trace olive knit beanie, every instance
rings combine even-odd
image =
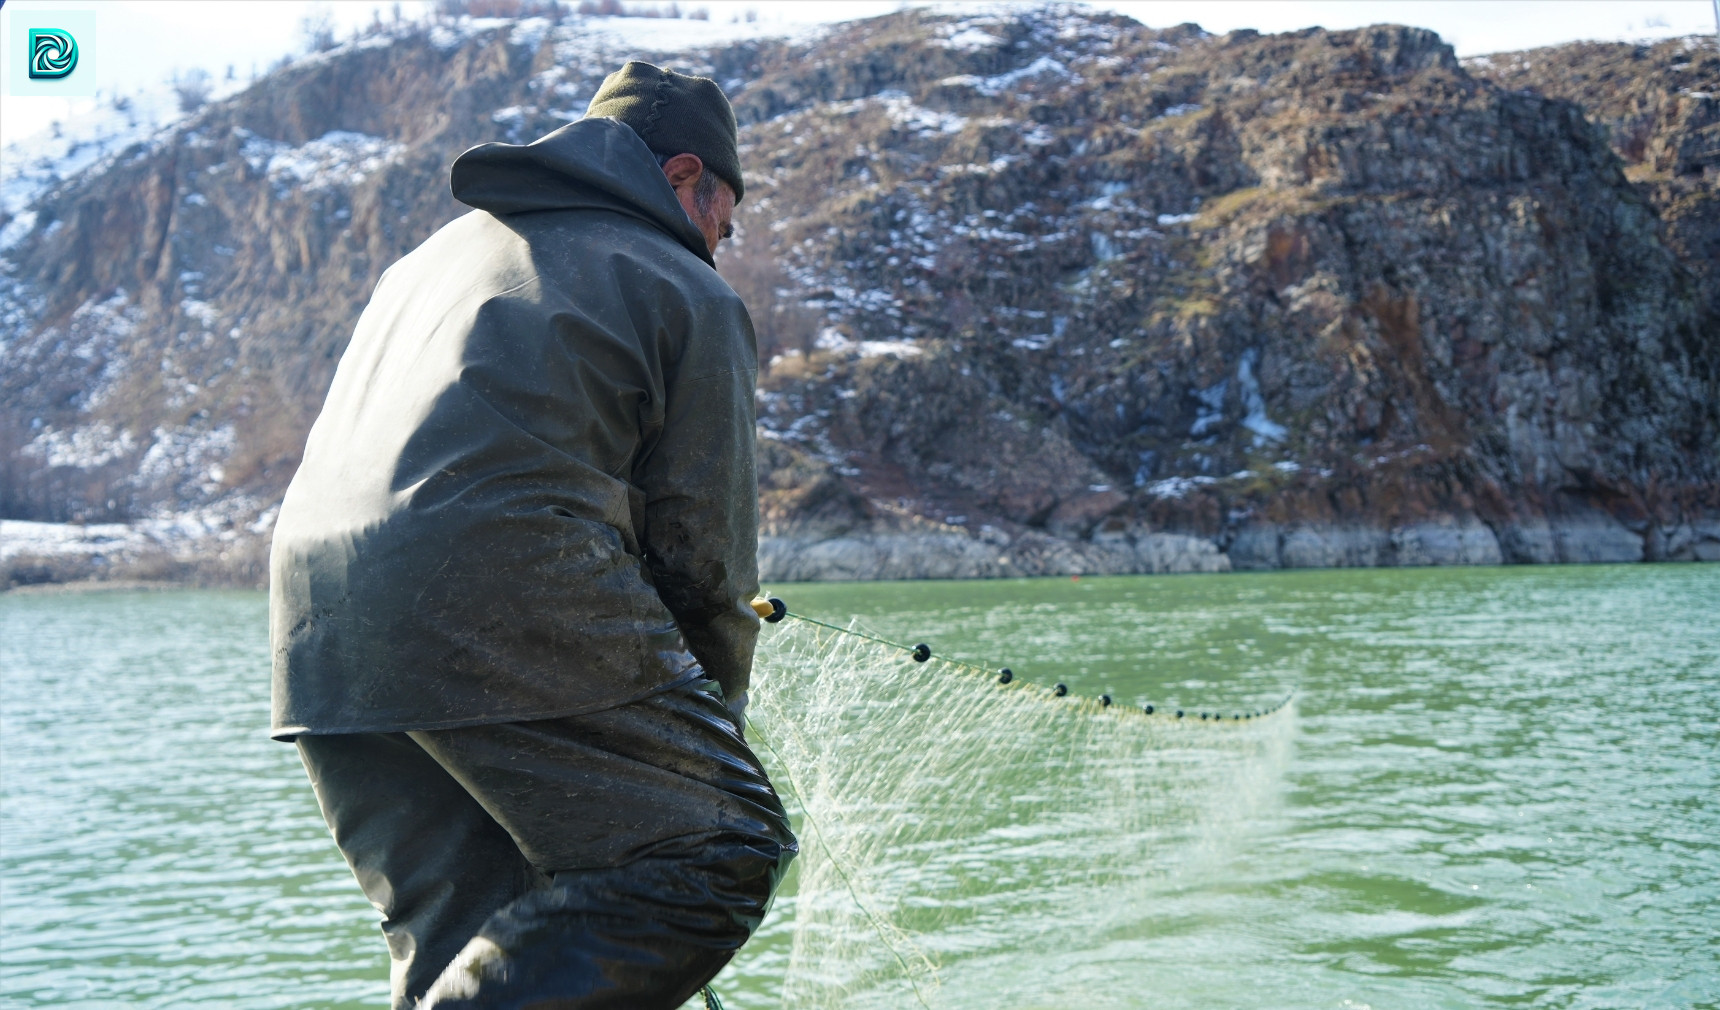
[[[610,117],[630,126],[654,153],[661,155],[694,154],[733,190],[738,204],[744,192],[738,152],[737,127],[732,108],[719,86],[711,79],[680,74],[640,61],[633,61],[606,77],[587,109],[586,117]]]

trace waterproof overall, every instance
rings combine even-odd
[[[693,683],[616,709],[565,719],[408,733],[301,736],[297,742],[328,824],[369,900],[380,911],[392,961],[393,1007],[488,1008],[677,1008],[716,974],[757,927],[796,847],[778,800],[711,683]]]

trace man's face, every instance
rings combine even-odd
[[[676,189],[677,196],[688,216],[703,234],[709,250],[714,255],[721,241],[730,237],[733,232],[731,220],[735,204],[734,193],[725,182],[718,182],[715,191],[702,210],[695,195],[695,184],[689,183]]]
[[[709,251],[714,255],[721,241],[731,236],[733,232],[731,221],[735,205],[735,195],[726,182],[719,181],[711,198],[702,207],[696,197],[697,185],[705,170],[699,158],[690,154],[682,154],[671,158],[663,167],[666,175],[688,217],[702,233]]]

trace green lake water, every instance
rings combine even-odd
[[[1262,722],[1277,748],[1249,771],[1247,813],[1206,828],[1200,859],[1165,858],[1149,886],[1125,891],[1068,889],[1082,861],[1077,823],[1015,880],[949,861],[971,877],[946,890],[976,912],[907,922],[941,961],[942,987],[922,997],[934,1007],[1720,1008],[1720,565],[1318,571],[1200,576],[771,587],[796,611],[935,646],[938,655],[1009,664],[1021,678],[1133,706],[1252,711],[1297,691],[1292,707]],[[256,593],[176,592],[0,596],[0,1007],[383,1007],[387,964],[375,921],[324,829],[293,748],[267,741],[266,598]],[[796,900],[791,883],[772,920],[722,981],[730,1010],[778,1008]],[[1128,726],[1095,722],[1082,750],[1048,747],[1042,766],[987,770],[987,781],[1118,781],[1094,752]],[[890,700],[930,728],[953,714],[905,694]],[[885,988],[856,996],[854,1005],[917,1007],[912,992]],[[948,786],[950,811],[984,800]],[[1173,851],[1200,832],[1153,835]]]

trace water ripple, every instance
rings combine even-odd
[[[1720,1005],[1720,952],[1713,909],[1720,906],[1720,721],[1720,566],[1589,567],[1307,572],[1225,576],[780,588],[792,607],[833,620],[860,614],[874,629],[966,659],[1010,664],[1020,677],[1138,704],[1249,709],[1299,685],[1299,731],[1277,805],[1263,807],[1206,861],[1155,852],[1122,909],[1093,908],[1088,928],[1020,949],[1037,911],[1092,896],[1076,874],[1053,886],[1037,867],[1078,862],[1081,825],[996,824],[956,850],[897,854],[919,892],[936,896],[922,945],[943,960],[944,985],[929,998],[938,1007],[1537,1007],[1691,1007]],[[293,749],[267,741],[266,601],[257,593],[182,593],[0,598],[0,1006],[15,1008],[383,1006],[387,967],[375,919],[329,841]],[[777,1005],[796,897],[787,892],[761,935],[724,977],[729,1005],[757,1010]],[[1053,754],[996,795],[952,799],[997,811],[1031,803],[1047,770],[1105,780],[1129,773],[1089,754],[1073,769]],[[1170,850],[1191,840],[1169,831],[1154,844]],[[1160,864],[1180,867],[1172,878],[1147,877]]]

